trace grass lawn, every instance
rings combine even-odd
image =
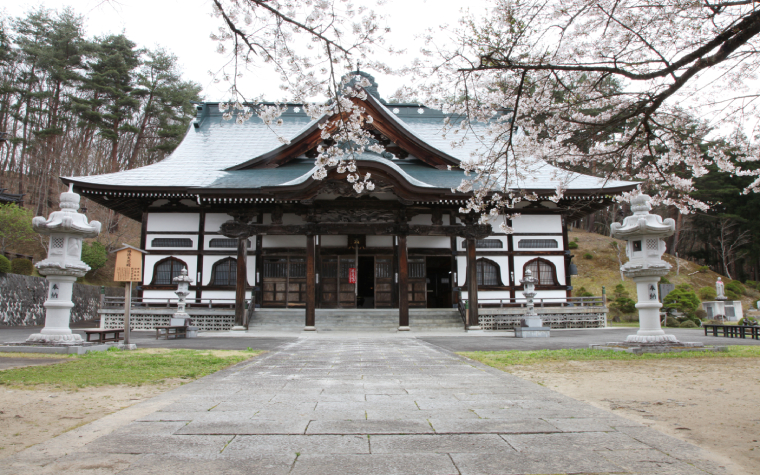
[[[686,358],[725,358],[748,357],[760,357],[760,346],[729,346],[726,352],[703,352],[693,351],[637,355],[630,353],[605,350],[585,349],[575,349],[524,351],[515,350],[486,352],[460,352],[459,354],[499,369],[504,369],[510,366],[535,364],[547,362],[574,361],[623,360],[679,359]]]
[[[94,352],[79,356],[75,355],[61,358],[67,360],[59,364],[46,366],[33,366],[0,371],[0,384],[24,387],[40,385],[50,385],[63,389],[68,389],[121,384],[136,386],[147,384],[161,384],[167,379],[180,379],[190,381],[210,374],[234,364],[242,362],[262,352],[250,349],[245,351],[146,349],[123,351],[113,349],[105,352]],[[18,354],[4,354],[9,356]]]

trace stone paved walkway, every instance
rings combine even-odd
[[[210,376],[60,436],[3,461],[0,473],[12,473],[235,474],[551,474],[561,473],[721,474],[730,472],[711,460],[701,449],[527,381],[466,360],[417,339],[336,339],[300,338],[267,355]]]

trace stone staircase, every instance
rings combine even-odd
[[[398,330],[398,309],[317,309],[315,318],[317,331],[368,331],[389,332]],[[302,331],[305,323],[304,309],[256,309],[249,325],[249,331],[263,330],[268,331]],[[464,331],[463,323],[457,309],[409,309],[411,331]]]

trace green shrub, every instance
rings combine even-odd
[[[594,295],[585,289],[585,287],[581,287],[574,293],[579,297],[590,297]]]
[[[16,274],[25,275],[29,276],[33,274],[34,267],[32,262],[30,260],[21,258],[16,258],[11,263],[12,273]]]
[[[107,253],[105,247],[100,243],[96,241],[91,243],[83,242],[81,260],[91,267],[91,271],[95,271],[104,266],[107,260]]]
[[[745,286],[741,284],[741,282],[733,280],[725,284],[725,288],[727,293],[732,292],[740,296],[745,294],[746,290]]]
[[[573,241],[568,243],[568,248],[571,249],[578,249],[578,243],[575,241]]]
[[[698,289],[698,294],[699,298],[703,301],[713,301],[717,297],[717,293],[714,287],[706,286]]]
[[[728,300],[741,300],[741,294],[737,294],[734,290],[726,290],[725,295],[726,296]]]
[[[590,253],[584,253],[583,256],[584,259],[593,259],[594,256]]]
[[[0,256],[0,273],[10,273],[11,271],[11,263],[5,256],[1,255]]]
[[[629,293],[625,288],[625,286],[621,283],[618,283],[613,291],[613,295],[615,299],[616,299],[623,297],[629,298]]]
[[[694,321],[690,320],[686,320],[679,325],[680,328],[697,328],[697,324]]]
[[[677,327],[681,324],[680,323],[676,318],[668,316],[666,319],[666,326],[669,327]]]
[[[637,310],[635,306],[636,302],[629,298],[625,297],[621,297],[616,299],[610,306],[612,309],[616,310],[622,314],[631,314],[636,312]]]
[[[738,325],[743,325],[747,324],[752,325],[757,325],[758,323],[757,319],[747,316],[739,320]]]
[[[753,280],[749,280],[745,282],[745,284],[746,286],[756,290],[760,290],[759,285],[760,287],[760,282],[752,281]]]
[[[709,270],[709,266],[701,266],[698,268],[698,272],[703,273],[707,273]]]
[[[690,317],[695,317],[695,311],[700,307],[700,301],[690,285],[686,284],[680,284],[666,296],[663,302],[664,308],[671,310],[676,310]]]
[[[665,277],[661,277],[660,282],[660,284],[671,284],[671,282]]]
[[[707,312],[704,310],[700,308],[695,311],[695,318],[699,318],[698,319],[703,321],[707,319]]]

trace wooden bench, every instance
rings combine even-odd
[[[740,338],[744,339],[748,336],[753,339],[760,339],[760,326],[727,325],[713,324],[702,324],[705,332],[705,336],[708,336],[708,329],[712,334],[712,336],[720,336],[732,338]]]
[[[155,326],[156,332],[156,340],[163,336],[167,340],[171,338],[174,339],[187,337],[187,326]]]
[[[89,342],[105,343],[106,342],[118,342],[124,340],[123,333],[125,329],[94,329],[92,330],[84,330],[86,334],[86,341]],[[97,335],[97,340],[92,340],[92,335]],[[107,335],[112,334],[110,338]]]

